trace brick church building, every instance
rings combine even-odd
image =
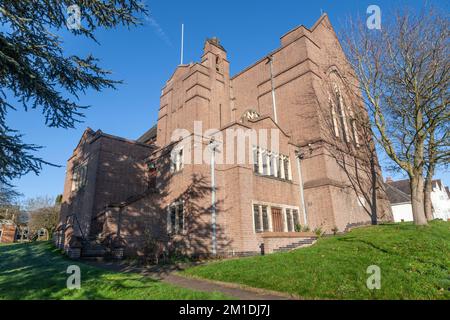
[[[389,202],[379,183],[382,179],[376,156],[367,146],[373,145],[371,136],[364,133],[356,120],[368,117],[360,98],[347,92],[345,77],[351,70],[328,18],[325,13],[310,29],[300,26],[283,35],[279,47],[237,74],[230,76],[226,51],[217,38],[206,39],[199,62],[179,65],[162,89],[157,124],[134,141],[87,129],[68,162],[60,221],[55,242],[71,256],[88,255],[89,248],[100,247],[105,250],[124,249],[125,255],[144,255],[150,239],[168,247],[172,246],[186,254],[227,256],[258,254],[263,243],[266,253],[307,244],[314,240],[314,231],[329,233],[371,223],[373,208],[377,206],[378,220],[392,220]],[[376,173],[371,175],[354,175],[358,168]],[[245,137],[243,145],[236,142],[243,133]],[[261,138],[261,132],[268,133],[266,139]],[[354,184],[354,176],[362,180]]]

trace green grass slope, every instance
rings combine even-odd
[[[0,245],[0,299],[222,299],[226,297],[219,293],[204,293],[176,287],[137,274],[112,272],[93,267],[79,262],[70,260],[61,255],[59,251],[55,249],[48,243],[32,243],[28,244]],[[81,270],[81,290],[70,290],[66,288],[66,282],[69,275],[66,273],[68,265],[78,265]]]
[[[449,259],[450,255],[450,222],[434,221],[427,227],[418,227],[409,223],[379,225],[356,229],[344,235],[322,238],[313,246],[288,252],[256,257],[236,259],[216,262],[186,270],[187,275],[240,284],[284,292],[307,298],[346,299],[450,299]],[[381,289],[368,290],[366,283],[368,278],[367,267],[375,264],[381,268]]]

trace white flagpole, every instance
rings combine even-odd
[[[182,24],[181,27],[181,61],[180,63],[182,66],[183,62],[183,58],[184,42],[184,24]]]

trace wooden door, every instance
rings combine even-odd
[[[280,208],[271,208],[272,218],[272,222],[273,232],[283,232],[283,228],[282,211]]]

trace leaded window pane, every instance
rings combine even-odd
[[[289,180],[289,160],[290,159],[286,158],[284,160],[284,171],[285,179],[288,180]]]
[[[175,206],[171,206],[170,209],[170,221],[171,225],[170,228],[171,232],[175,232],[176,222],[176,208]]]
[[[258,148],[254,148],[253,151],[253,160],[254,168],[254,172],[259,173],[259,152]]]
[[[254,223],[255,229],[256,232],[260,232],[262,231],[261,227],[261,223],[260,214],[259,205],[254,205],[253,208]]]
[[[292,220],[291,211],[290,209],[286,209],[286,216],[287,224],[287,228],[289,232],[292,232],[293,230]]]
[[[262,206],[262,210],[263,226],[263,230],[265,231],[269,231],[269,222],[268,217],[267,206]]]
[[[181,233],[184,229],[184,219],[183,208],[183,204],[179,204],[181,205],[178,205],[177,215],[178,221],[178,233]]]
[[[294,229],[295,231],[296,226],[300,225],[299,224],[299,221],[298,210],[294,209],[293,212]]]

